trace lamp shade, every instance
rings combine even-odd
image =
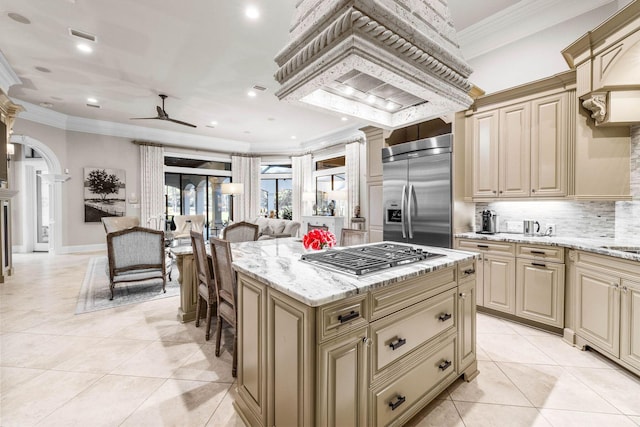
[[[244,185],[241,183],[224,183],[222,184],[221,185],[221,193],[223,194],[236,195],[243,194],[244,192]]]
[[[331,200],[346,200],[347,198],[347,192],[345,191],[332,191],[328,192],[328,199]]]

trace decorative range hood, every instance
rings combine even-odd
[[[450,16],[446,0],[299,0],[290,32],[288,45],[274,58],[279,67],[275,76],[282,86],[276,93],[280,100],[295,102],[360,118],[383,128],[394,129],[466,109],[473,102],[469,94],[473,86],[468,80],[471,69],[462,57]]]
[[[640,1],[634,1],[594,29],[583,36],[562,51],[564,57],[569,66],[577,71],[577,94],[580,98],[583,107],[588,110],[596,126],[624,126],[640,124]]]

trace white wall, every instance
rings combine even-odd
[[[570,69],[560,52],[587,32],[592,30],[618,10],[619,6],[615,1],[602,7],[528,37],[519,40],[468,61],[474,71],[470,78],[473,83],[482,89],[488,94],[544,78]]]

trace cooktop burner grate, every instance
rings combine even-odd
[[[327,268],[355,275],[361,275],[397,266],[420,261],[427,259],[446,256],[442,254],[427,252],[411,246],[394,243],[383,243],[364,246],[335,249],[330,249],[322,252],[310,253],[302,255],[301,260]]]

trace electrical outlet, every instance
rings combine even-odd
[[[556,234],[556,228],[555,224],[547,224],[546,227],[546,231],[548,235],[552,236]]]

